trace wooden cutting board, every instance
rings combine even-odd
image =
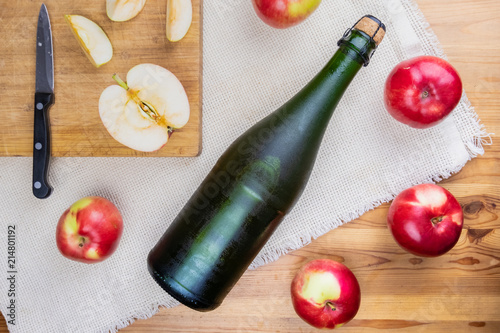
[[[112,22],[106,15],[105,0],[46,0],[52,28],[55,75],[55,103],[50,110],[52,156],[197,156],[201,150],[201,96],[202,42],[201,38],[202,0],[193,0],[193,23],[186,37],[177,43],[169,42],[166,38],[166,0],[148,0],[142,12],[132,20],[125,22]],[[152,63],[165,67],[177,76],[184,86],[190,102],[191,112],[189,121],[185,127],[174,132],[166,145],[155,153],[145,153],[134,151],[120,144],[108,134],[99,117],[98,103],[101,92],[108,86],[114,84],[112,76],[115,72],[125,80],[129,69],[140,63]],[[0,50],[0,84],[2,88],[0,118],[0,156],[32,156],[35,77],[35,51],[37,22],[41,1],[10,1],[4,0],[1,5],[0,16],[0,34],[2,38]],[[96,69],[85,56],[64,18],[64,14],[76,14],[85,16],[100,25],[107,34],[113,46],[114,52],[112,61]]]

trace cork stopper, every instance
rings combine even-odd
[[[373,16],[369,15],[365,15],[355,26],[354,29],[361,31],[372,37],[377,47],[383,39],[385,35],[386,29],[385,25],[379,20]]]

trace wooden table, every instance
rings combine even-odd
[[[307,261],[318,258],[328,258],[343,262],[352,269],[358,278],[362,289],[362,304],[356,318],[342,328],[341,332],[386,332],[390,329],[405,332],[500,332],[500,192],[500,144],[496,143],[486,147],[486,154],[468,163],[460,173],[441,183],[458,197],[465,213],[465,227],[458,244],[450,253],[436,259],[422,259],[406,253],[396,245],[386,227],[385,220],[389,205],[385,204],[355,220],[321,237],[302,249],[293,252],[270,264],[245,274],[219,309],[209,313],[199,313],[182,306],[171,309],[163,309],[151,319],[138,321],[121,331],[133,333],[146,332],[311,332],[316,331],[295,315],[289,297],[289,285],[297,269]],[[420,6],[441,42],[451,62],[461,74],[468,96],[489,132],[500,134],[500,2],[496,0],[417,0]],[[0,332],[6,332],[5,322],[1,322]]]

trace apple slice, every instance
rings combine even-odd
[[[113,49],[110,40],[100,26],[99,26],[94,22],[80,15],[65,15],[66,20],[84,52],[95,67],[99,67],[111,60],[113,53]]]
[[[101,119],[105,127],[114,139],[126,146],[135,150],[147,152],[156,151],[166,144],[172,132],[176,129],[183,127],[189,119],[190,109],[188,98],[183,86],[174,74],[162,67],[151,64],[141,64],[131,68],[127,75],[127,82],[122,81],[116,74],[112,77],[120,84],[107,87],[101,94],[99,102],[99,111]]]
[[[192,5],[191,0],[167,0],[167,12],[166,33],[168,40],[174,42],[181,40],[185,36],[189,29],[191,25],[192,21]]]
[[[113,21],[121,22],[130,20],[139,14],[142,10],[145,5],[146,0],[106,0],[106,8],[107,16]]]

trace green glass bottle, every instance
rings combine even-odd
[[[385,26],[373,16],[365,16],[346,32],[339,42],[339,49],[319,74],[289,101],[273,113],[263,119],[238,138],[225,152],[150,253],[148,257],[148,268],[152,276],[161,287],[181,303],[200,311],[209,311],[217,307],[245,271],[287,213],[291,210],[302,193],[310,176],[321,142],[329,121],[340,99],[357,73],[369,60],[385,33]]]

